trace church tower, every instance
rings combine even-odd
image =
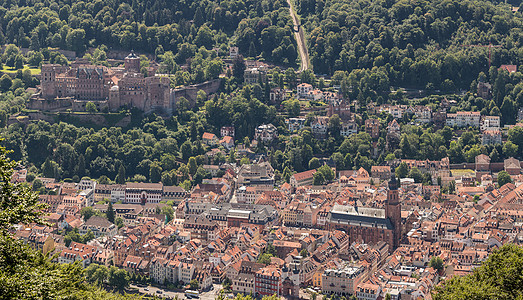
[[[401,238],[401,231],[402,233],[401,224],[401,205],[399,199],[398,182],[393,174],[388,184],[389,185],[389,189],[387,194],[386,213],[387,218],[390,220],[393,226],[393,248],[395,249],[399,246]]]

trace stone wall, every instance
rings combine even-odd
[[[221,79],[216,79],[214,80],[208,81],[198,84],[187,86],[177,89],[173,90],[174,95],[175,99],[182,97],[186,98],[189,102],[192,107],[195,104],[198,91],[202,90],[208,95],[212,94],[217,92],[220,87],[221,83]]]
[[[127,115],[120,118],[119,119],[119,115],[113,114],[93,114],[85,113],[81,114],[67,113],[55,113],[33,112],[28,112],[27,115],[30,121],[35,121],[42,120],[50,123],[67,122],[71,123],[75,125],[98,126],[108,126],[125,127],[129,125],[131,121],[131,116]]]

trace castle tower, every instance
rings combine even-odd
[[[46,65],[42,65],[41,78],[41,85],[42,97],[46,99],[56,98],[56,75],[55,66],[57,66],[58,65],[48,64],[44,64]]]
[[[398,182],[393,174],[388,184],[389,185],[389,189],[387,194],[386,213],[387,218],[390,220],[394,228],[393,231],[393,247],[394,249],[398,247],[400,243],[402,230],[401,227],[401,205],[399,199]]]
[[[127,57],[126,56],[124,61],[125,65],[125,68],[126,72],[132,72],[139,73],[140,71],[140,58],[133,52],[135,51],[131,51],[131,52]]]
[[[108,103],[110,111],[117,111],[122,105],[120,101],[120,95],[119,86],[114,86],[110,88],[109,92]]]

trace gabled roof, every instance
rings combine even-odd
[[[210,133],[206,132],[205,131],[202,137],[202,139],[207,140],[212,140],[217,138],[215,134]]]

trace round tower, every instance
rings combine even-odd
[[[133,52],[135,51],[131,51],[131,52],[125,59],[125,70],[128,72],[133,72],[138,73],[140,70],[140,58]]]

